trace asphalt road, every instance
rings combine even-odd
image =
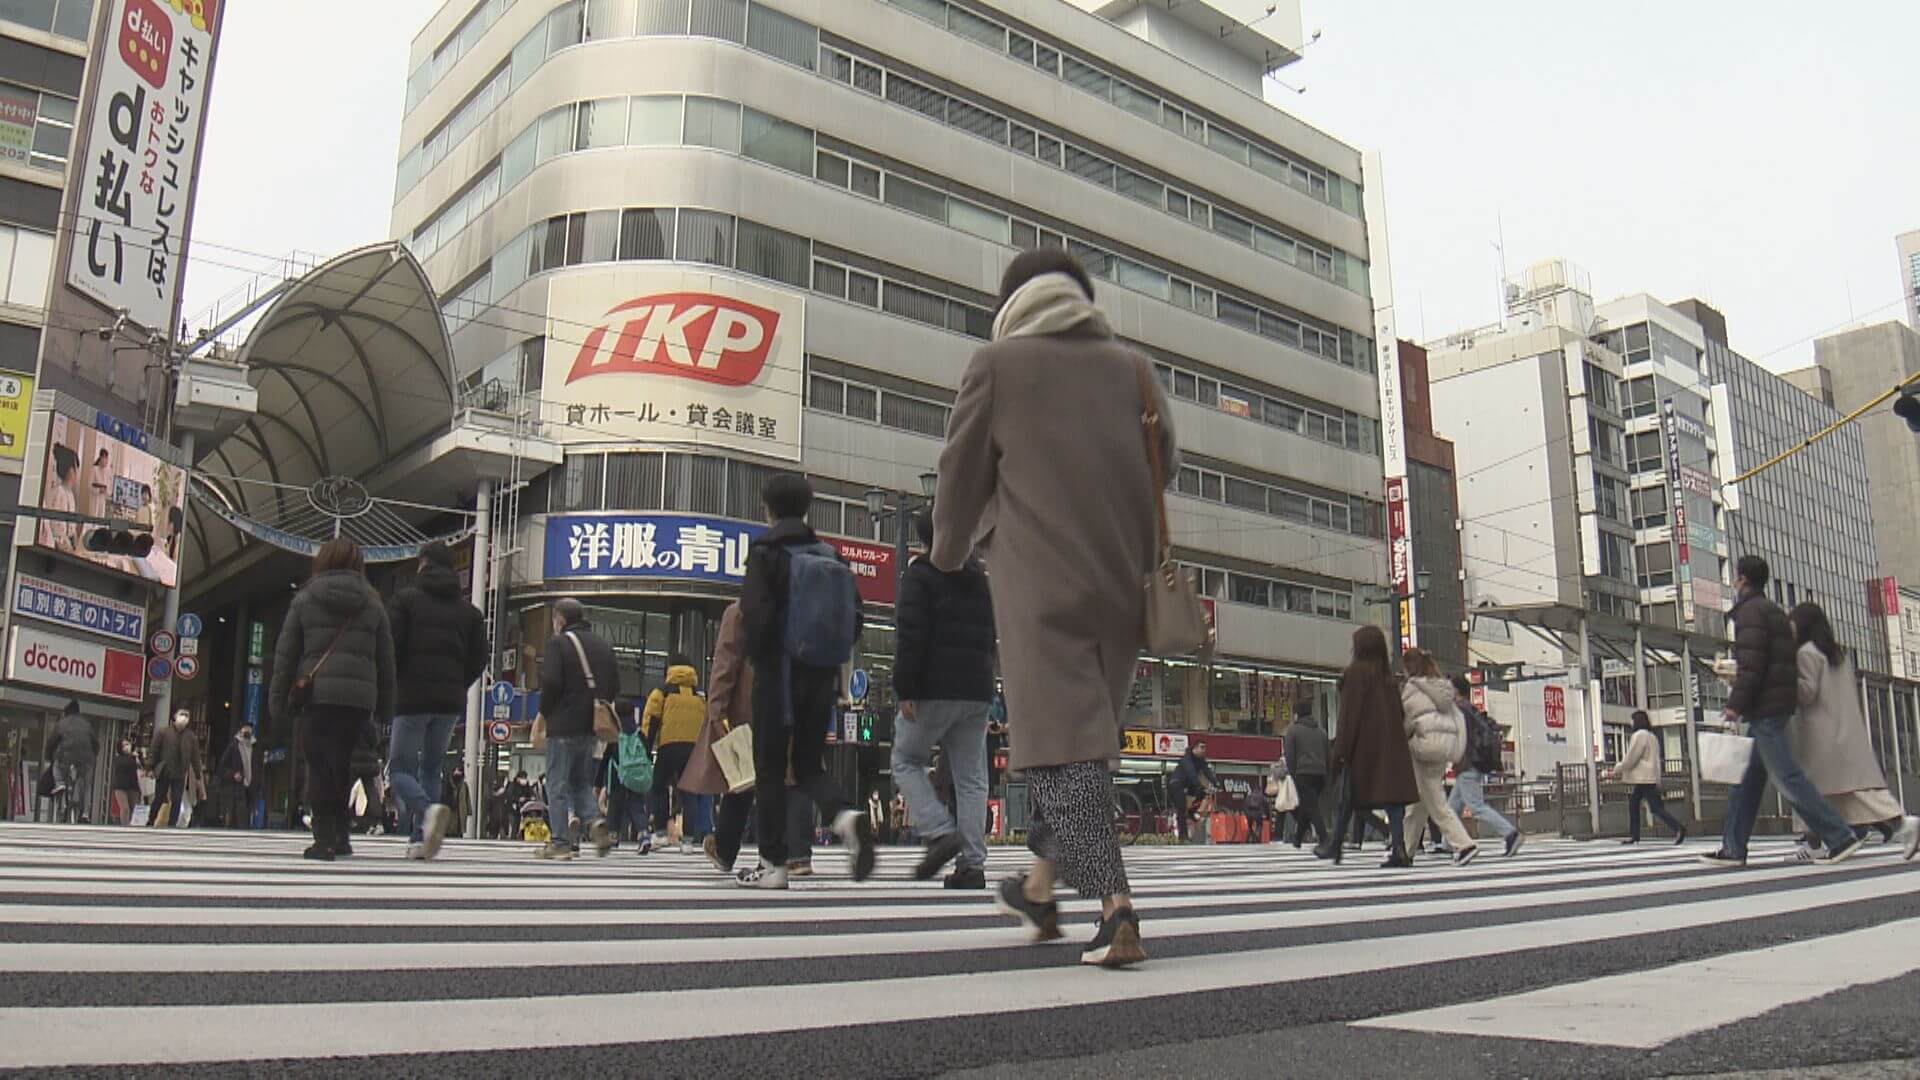
[[[783,894],[741,893],[689,854],[540,863],[524,845],[455,842],[435,864],[404,863],[392,841],[360,840],[354,858],[330,866],[299,860],[300,837],[0,825],[0,1064],[52,1075],[291,1075],[769,1077],[1016,1077],[1192,1076],[1647,1077],[1852,1066],[1834,1076],[1920,1076],[1920,865],[1881,845],[1839,868],[1789,865],[1784,844],[1758,845],[1749,870],[1729,874],[1696,863],[1707,843],[1630,847],[1536,839],[1516,859],[1382,871],[1373,850],[1335,869],[1287,846],[1128,850],[1151,962],[1119,974],[1077,964],[1094,908],[1072,901],[1068,942],[1036,947],[992,912],[985,897],[906,881],[914,852],[887,851],[877,880],[856,887],[834,852],[816,857],[822,873]],[[996,850],[992,873],[1018,868],[1021,852]]]

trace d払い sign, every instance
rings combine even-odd
[[[91,107],[86,146],[75,148],[74,176],[78,192],[68,284],[111,309],[124,309],[131,321],[147,329],[168,332],[182,275],[188,205],[198,163],[205,94],[210,77],[218,0],[108,0],[107,39],[97,54],[100,76]]]

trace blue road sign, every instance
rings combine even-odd
[[[489,689],[489,695],[491,703],[497,706],[511,705],[517,688],[512,683],[502,680],[494,683]]]
[[[178,636],[182,638],[197,638],[201,636],[204,628],[202,619],[196,614],[188,613],[180,616],[177,624]]]
[[[849,697],[856,702],[862,702],[866,699],[870,684],[870,677],[865,669],[855,669],[849,679]]]
[[[148,668],[148,676],[155,682],[165,681],[171,678],[173,673],[173,661],[164,655],[151,659]]]

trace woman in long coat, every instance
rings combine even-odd
[[[1387,815],[1391,851],[1385,867],[1411,866],[1403,835],[1405,807],[1420,800],[1407,734],[1401,691],[1390,671],[1385,634],[1376,626],[1362,626],[1353,635],[1353,656],[1339,683],[1339,724],[1330,761],[1330,777],[1344,774],[1349,788],[1332,835],[1315,849],[1315,855],[1339,863],[1342,841],[1353,813],[1379,809]]]
[[[1797,653],[1799,716],[1788,729],[1793,755],[1810,782],[1858,833],[1864,826],[1879,830],[1885,839],[1898,839],[1907,860],[1920,853],[1920,819],[1906,815],[1900,801],[1889,791],[1860,705],[1854,661],[1838,643],[1823,608],[1809,601],[1796,606],[1788,617],[1799,646]],[[1820,841],[1811,837],[1803,839],[1803,856],[1808,857]]]
[[[1010,768],[1025,775],[1031,803],[1029,844],[1037,858],[1028,874],[1002,883],[995,902],[1045,939],[1060,936],[1053,888],[1056,875],[1083,897],[1102,899],[1103,917],[1082,961],[1114,967],[1145,959],[1113,825],[1111,765],[1118,760],[1127,698],[1143,637],[1144,578],[1156,560],[1156,494],[1142,427],[1147,410],[1158,410],[1166,436],[1158,451],[1168,476],[1175,456],[1164,393],[1143,356],[1118,341],[1093,302],[1092,282],[1078,261],[1060,249],[1040,249],[1016,256],[1004,275],[992,343],[977,351],[963,376],[940,463],[932,563],[944,572],[958,571],[978,547],[985,552],[995,578],[995,618],[1011,732]]]

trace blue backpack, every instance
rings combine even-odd
[[[816,668],[837,668],[850,660],[856,643],[860,601],[853,573],[829,544],[817,542],[791,547],[784,642],[786,654],[794,662]]]
[[[653,762],[642,737],[637,730],[632,732],[623,732],[618,738],[614,763],[614,776],[623,787],[638,795],[648,795],[653,783]]]

